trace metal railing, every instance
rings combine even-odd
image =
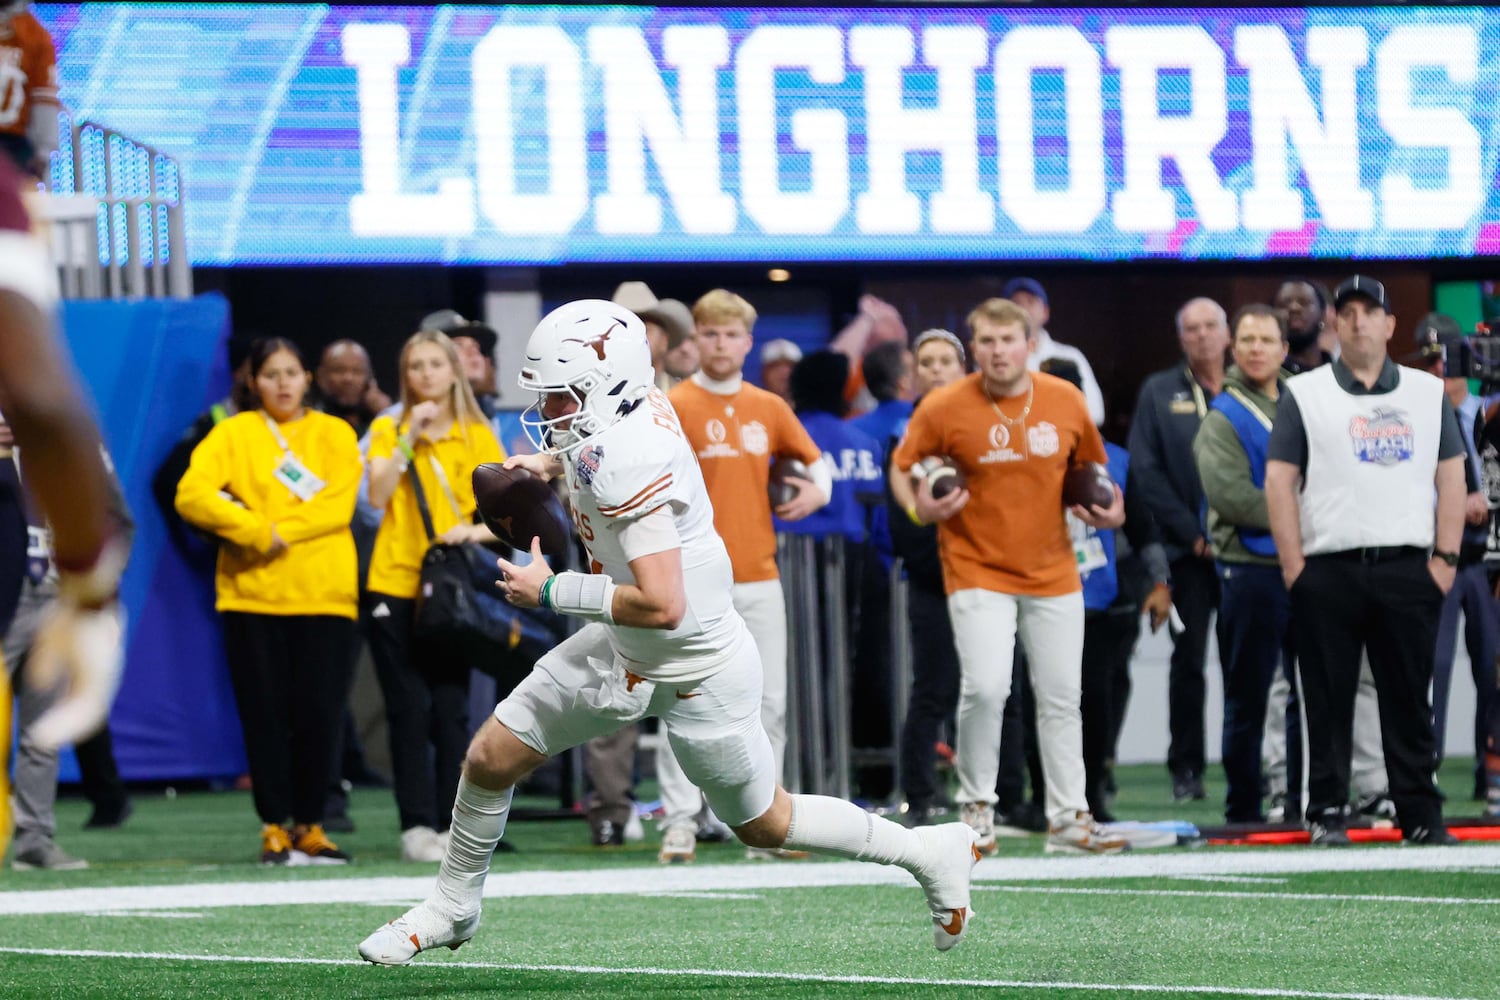
[[[851,749],[853,729],[851,702],[853,647],[846,596],[846,555],[844,538],[785,534],[778,534],[778,561],[787,609],[787,736],[785,781],[790,790],[849,798],[855,764],[885,763],[893,770],[893,803],[901,798],[900,733],[905,719],[912,669],[906,583],[898,560],[890,572],[889,620],[890,662],[890,745],[878,748]]]
[[[50,160],[50,195],[40,199],[39,218],[46,224],[64,298],[189,298],[192,294],[192,275],[186,248],[181,169],[176,159],[104,125],[86,120],[75,122],[66,109],[59,115],[59,135],[64,138]]]

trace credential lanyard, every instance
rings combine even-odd
[[[263,417],[270,432],[277,444],[285,454],[292,455],[292,451],[288,442],[280,430],[276,422],[267,414],[263,412]]]
[[[442,464],[438,461],[437,457],[429,452],[428,459],[439,485],[450,505],[457,520],[462,523],[463,518],[458,502]]]

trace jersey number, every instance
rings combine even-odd
[[[572,514],[579,534],[590,560],[590,572],[597,574],[603,572],[603,564],[595,558],[589,545],[595,538],[595,534],[587,515],[579,512],[575,509]]]

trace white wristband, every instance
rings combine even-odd
[[[613,624],[612,605],[616,585],[606,574],[583,574],[578,572],[568,571],[556,575],[548,593],[548,603],[559,612],[606,622]]]

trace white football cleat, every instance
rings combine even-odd
[[[973,867],[981,857],[976,842],[979,834],[966,823],[958,822],[929,827],[920,827],[914,831],[925,849],[926,859],[922,866],[913,873],[923,888],[932,915],[935,947],[940,951],[946,951],[960,943],[975,915],[970,903],[970,885]]]
[[[657,860],[663,864],[676,864],[691,863],[695,860],[696,826],[691,824],[676,824],[665,829]]]
[[[429,902],[423,902],[369,935],[359,946],[359,953],[367,962],[398,967],[408,964],[418,952],[446,946],[453,951],[471,939],[480,923],[480,912],[458,922],[436,911]]]

